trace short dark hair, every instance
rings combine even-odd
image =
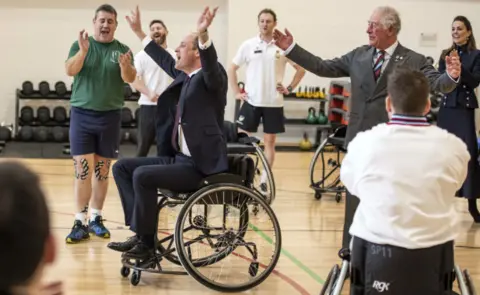
[[[14,287],[26,285],[35,273],[44,256],[44,248],[50,233],[50,222],[48,209],[45,197],[40,185],[39,179],[34,172],[19,162],[9,161],[0,163],[0,234],[2,242],[0,242],[0,274],[0,290],[8,290]]]
[[[400,67],[388,76],[387,91],[390,97],[392,105],[396,113],[406,115],[422,115],[428,103],[430,90],[429,81],[422,72],[404,67]]]
[[[273,17],[275,23],[277,20],[277,16],[275,12],[271,9],[267,8],[263,9],[259,12],[259,13],[257,17],[258,20],[262,14],[271,14]]]
[[[157,23],[161,25],[165,28],[166,31],[167,29],[167,28],[163,21],[158,19],[155,19],[151,21],[149,25],[150,28],[153,24]]]
[[[117,19],[117,12],[113,6],[109,4],[103,4],[96,9],[95,14],[95,18],[97,17],[98,13],[98,12],[102,11],[110,13],[115,15],[115,19]]]

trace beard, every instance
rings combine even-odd
[[[163,34],[157,33],[156,32],[153,36],[154,41],[159,45],[162,45],[165,41],[165,35]]]

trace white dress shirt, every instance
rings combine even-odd
[[[410,249],[426,248],[455,240],[458,234],[458,214],[454,208],[455,194],[462,185],[466,177],[470,156],[464,142],[454,135],[436,126],[428,124],[425,118],[397,116],[393,116],[389,123],[380,124],[367,131],[358,133],[349,144],[347,153],[342,162],[340,176],[343,183],[349,191],[360,199],[350,230],[350,234],[376,244],[385,244]]]
[[[182,128],[181,124],[178,127],[178,137],[177,137],[180,150],[181,153],[187,156],[191,156],[191,154],[188,148],[186,139],[185,138]],[[202,44],[200,38],[199,39],[198,44],[200,50],[204,50],[208,48],[212,43],[211,39],[210,38],[204,43],[206,44]],[[142,44],[145,48],[152,40],[151,37],[147,36],[142,40]],[[190,78],[201,70],[202,69],[201,67],[188,74]],[[181,118],[180,117],[180,121],[181,123]]]

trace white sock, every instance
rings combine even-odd
[[[77,220],[81,221],[82,224],[85,224],[86,222],[86,213],[84,212],[78,212],[80,213],[76,213],[75,216],[75,220]]]
[[[90,221],[94,221],[97,216],[101,216],[102,215],[102,211],[97,209],[92,208],[91,211]]]

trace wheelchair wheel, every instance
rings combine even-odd
[[[341,146],[342,144],[342,139],[338,139],[332,136],[331,136],[319,145],[310,163],[309,171],[310,175],[311,188],[315,190],[315,198],[318,200],[322,198],[322,193],[330,192],[335,193],[335,198],[338,203],[341,199],[341,193],[344,192],[344,187],[340,185],[340,175],[341,161],[343,160],[344,150]],[[318,171],[320,170],[320,175],[316,175]],[[317,164],[321,166],[317,170]]]
[[[275,267],[279,259],[281,246],[281,233],[278,221],[273,211],[262,196],[257,192],[241,185],[233,184],[212,184],[200,190],[190,197],[180,211],[175,230],[175,242],[179,260],[189,275],[205,286],[214,290],[222,292],[241,292],[253,288],[263,282],[268,277]],[[210,266],[197,267],[193,264],[195,251],[191,249],[193,245],[198,245],[201,250],[212,250],[217,254],[210,255],[211,259]],[[250,216],[248,207],[256,204],[262,208],[260,216]],[[186,228],[197,232],[197,236],[185,237]],[[211,205],[218,206],[219,218],[215,221],[215,208],[206,208]],[[252,224],[259,221],[263,224],[257,225]],[[265,237],[270,233],[274,237]],[[259,257],[260,253],[266,257]],[[224,207],[228,205],[228,211]],[[202,239],[207,242],[201,243]],[[239,218],[234,222],[235,217]]]
[[[181,262],[180,261],[176,250],[174,246],[174,236],[173,234],[163,238],[157,238],[157,248],[158,252],[162,254],[162,258],[166,259],[173,264],[181,266]],[[192,264],[196,267],[200,267],[207,266],[226,257],[228,255],[218,255],[218,253],[213,253],[215,254],[209,256],[203,257],[199,257],[193,260],[192,259]],[[158,205],[159,209],[158,211],[160,216],[161,209],[166,207],[170,207],[168,204],[168,198],[163,198]],[[165,246],[166,242],[168,244]]]
[[[274,178],[272,173],[271,168],[261,147],[255,143],[251,143],[255,148],[256,152],[255,156],[257,157],[255,168],[255,175],[256,173],[255,182],[255,187],[259,192],[260,194],[264,196],[267,204],[271,206],[276,196],[276,188]],[[267,181],[264,183],[261,182],[262,171],[265,171]],[[260,161],[261,167],[258,166]]]
[[[328,275],[326,280],[320,293],[320,295],[333,295],[334,287],[336,284],[340,270],[338,264],[337,264],[332,267],[332,268]]]
[[[466,268],[463,272],[467,289],[469,293],[469,295],[477,295],[475,287],[472,279],[468,270]]]

